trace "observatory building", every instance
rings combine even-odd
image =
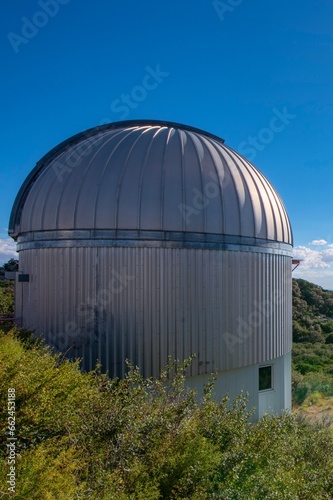
[[[12,210],[9,233],[16,241],[19,254],[19,272],[16,278],[16,316],[24,327],[35,330],[48,344],[74,358],[82,357],[84,369],[92,369],[98,359],[111,376],[124,376],[127,359],[138,365],[144,376],[156,376],[166,366],[168,357],[181,360],[196,354],[189,371],[188,384],[201,391],[211,372],[217,373],[216,396],[228,393],[233,397],[242,390],[250,392],[250,405],[256,407],[256,418],[267,412],[279,413],[291,407],[291,294],[292,232],[285,208],[278,194],[260,171],[216,136],[198,129],[169,122],[138,120],[103,125],[73,136],[53,149],[39,161],[20,189]]]

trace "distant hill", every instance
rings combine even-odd
[[[294,343],[293,354],[294,369],[303,374],[310,372],[321,372],[329,374],[333,374],[333,291],[324,290],[324,289],[303,279],[293,279],[293,339]]]
[[[303,279],[293,279],[293,337],[295,342],[309,342],[313,343],[318,342],[333,343],[333,291],[324,290],[324,289]]]

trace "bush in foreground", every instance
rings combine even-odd
[[[17,481],[15,499],[118,499],[260,499],[316,499],[333,498],[333,440],[328,429],[298,422],[294,416],[287,414],[280,417],[265,416],[258,424],[249,424],[245,398],[241,396],[231,406],[227,396],[217,403],[212,397],[213,385],[209,386],[201,403],[197,403],[193,392],[184,390],[184,365],[177,368],[174,362],[159,379],[143,379],[136,368],[131,366],[125,380],[111,380],[97,370],[88,374],[81,374],[77,365],[51,354],[49,350],[28,341],[22,342],[14,332],[0,335],[1,429],[5,434],[7,422],[7,388],[16,388]],[[2,498],[8,498],[6,479],[8,471],[6,446],[2,446],[0,479]]]

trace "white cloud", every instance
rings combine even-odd
[[[309,244],[314,245],[326,245],[327,243],[327,241],[323,239],[318,239],[320,240],[314,240]]]
[[[329,244],[324,248],[315,248],[315,249],[304,246],[298,246],[294,247],[294,259],[301,259],[301,263],[293,273],[293,277],[297,278],[301,278],[317,284],[326,289],[333,289],[333,244]]]
[[[325,250],[314,250],[310,248],[303,246],[298,246],[294,248],[294,258],[302,260],[301,265],[302,269],[307,269],[330,268],[330,263],[329,265],[330,259],[324,259],[324,252],[332,251],[332,263],[333,261],[333,249]]]
[[[328,249],[323,250],[319,253],[321,253],[322,259],[323,261],[329,263],[333,263],[333,248],[330,248]]]
[[[11,238],[7,238],[1,239],[0,237],[0,265],[1,265],[6,262],[11,258],[18,258],[18,255],[16,251],[16,244]]]
[[[293,273],[293,278],[301,278],[318,285],[326,289],[333,290],[333,270],[325,269],[319,269],[315,270],[311,269],[302,269],[300,265]]]

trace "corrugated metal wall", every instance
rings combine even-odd
[[[181,360],[192,354],[197,354],[191,369],[193,375],[202,374],[256,364],[283,355],[291,349],[291,257],[269,253],[192,249],[103,247],[95,248],[54,248],[28,249],[20,251],[20,270],[30,275],[29,283],[17,283],[17,315],[21,317],[23,326],[35,329],[37,333],[43,335],[48,343],[72,356],[84,357],[84,368],[91,369],[98,358],[110,375],[124,376],[126,358],[140,366],[144,376],[157,375],[165,365],[168,355]]]

